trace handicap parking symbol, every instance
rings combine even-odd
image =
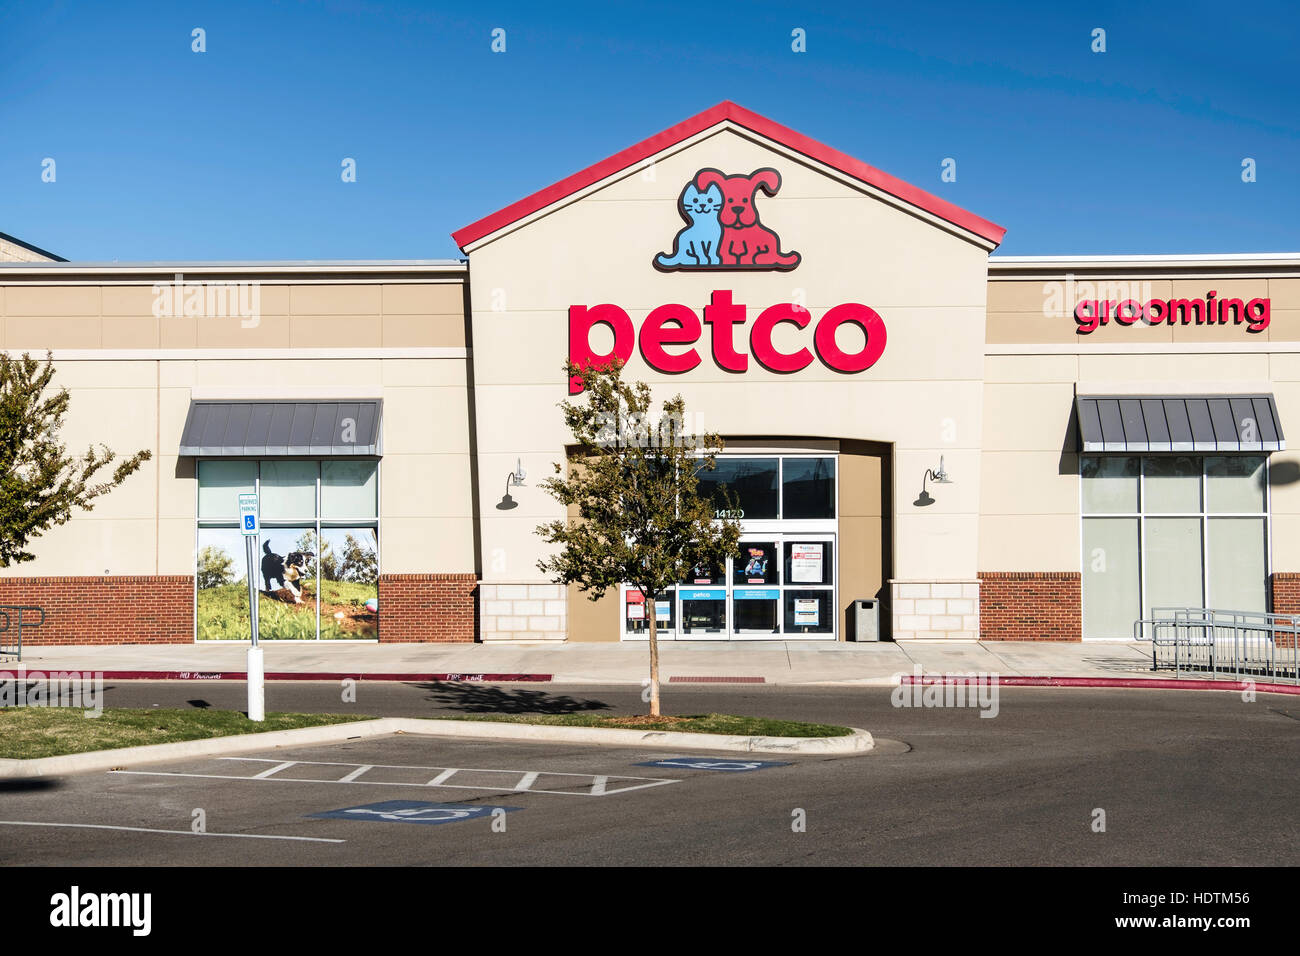
[[[711,757],[679,757],[636,764],[637,766],[666,767],[723,772],[747,772],[772,767],[789,766],[789,762],[727,759]]]
[[[312,818],[329,818],[436,825],[489,816],[497,809],[508,812],[523,809],[516,807],[502,807],[393,800],[307,815]]]

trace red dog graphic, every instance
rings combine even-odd
[[[775,232],[761,225],[755,202],[757,191],[761,189],[767,196],[775,196],[781,185],[781,176],[774,168],[761,168],[746,176],[727,176],[718,169],[701,169],[695,176],[696,189],[703,191],[716,184],[722,190],[723,200],[719,216],[723,231],[720,250],[723,266],[789,271],[797,267],[801,260],[800,253],[782,253],[780,238]]]

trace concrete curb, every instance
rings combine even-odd
[[[1300,695],[1300,686],[1296,685],[1244,680],[1224,680],[1169,678],[1116,678],[1000,676],[997,683],[1001,686],[1016,686],[1070,688],[1163,689],[1224,691],[1238,693],[1249,689],[1259,693],[1272,693],[1288,695]],[[952,675],[924,675],[918,679],[912,675],[904,675],[902,683],[913,685],[960,684],[973,685],[988,684],[987,678]]]
[[[478,721],[461,721],[413,718],[383,718],[332,725],[177,742],[32,759],[0,759],[0,779],[37,778],[131,767],[136,765],[204,756],[223,755],[336,742],[395,734],[536,742],[548,742],[774,754],[859,754],[869,752],[875,744],[870,732],[854,728],[851,735],[829,738],[749,737],[607,728],[560,727]]]

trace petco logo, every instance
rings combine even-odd
[[[812,345],[823,364],[836,371],[853,374],[871,367],[882,355],[888,338],[882,317],[867,305],[846,302],[829,309],[815,324]],[[617,358],[626,364],[638,347],[638,334],[627,311],[616,305],[602,304],[593,306],[575,305],[569,308],[569,360],[580,368],[590,365],[604,365]],[[647,364],[658,371],[674,374],[688,372],[700,364],[701,356],[694,346],[704,333],[699,314],[684,304],[665,304],[650,311],[639,331],[639,350]],[[794,373],[813,363],[813,351],[803,346],[789,353],[778,350],[772,340],[776,325],[787,322],[802,330],[813,324],[811,311],[800,305],[788,303],[770,306],[758,314],[749,331],[749,350],[763,367],[775,373]],[[736,329],[747,323],[747,305],[733,302],[733,293],[728,290],[713,291],[708,305],[703,308],[703,324],[710,326],[711,355],[719,367],[731,372],[746,372],[750,357],[736,350]],[[601,323],[613,330],[613,350],[603,355],[593,352],[590,342],[591,329]],[[843,324],[857,327],[865,340],[857,352],[841,350],[836,333]],[[569,394],[579,394],[583,389],[580,376],[570,380]],[[666,352],[664,345],[693,346],[679,352]]]
[[[87,717],[96,718],[103,713],[103,672],[54,672],[47,674],[37,671],[28,672],[20,665],[17,675],[11,672],[0,672],[0,707],[54,707],[83,708]]]
[[[940,708],[980,708],[980,718],[993,718],[999,714],[999,676],[995,673],[977,672],[955,675],[925,676],[918,665],[912,675],[895,674],[899,683],[890,696],[894,707]]]
[[[156,283],[151,287],[154,297],[152,312],[155,317],[239,317],[241,328],[254,328],[260,324],[260,284],[256,282],[186,282],[182,273],[176,273],[172,284]]]
[[[81,927],[130,927],[136,937],[148,936],[151,931],[151,893],[82,893],[75,884],[68,893],[56,893],[51,898],[50,924],[54,927],[74,928]]]
[[[748,175],[727,175],[716,169],[706,168],[698,171],[683,189],[678,201],[678,211],[686,225],[675,237],[672,253],[660,253],[654,257],[653,264],[658,271],[719,270],[791,271],[799,265],[802,256],[796,252],[781,252],[781,239],[777,233],[761,224],[756,202],[758,192],[774,197],[781,187],[781,176],[774,168],[761,168]]]

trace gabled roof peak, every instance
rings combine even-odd
[[[906,203],[975,235],[996,246],[1007,232],[1004,228],[795,131],[783,126],[728,100],[718,104],[469,225],[453,233],[453,239],[462,250],[481,239],[562,200],[598,182],[720,123],[730,122],[886,193]]]

